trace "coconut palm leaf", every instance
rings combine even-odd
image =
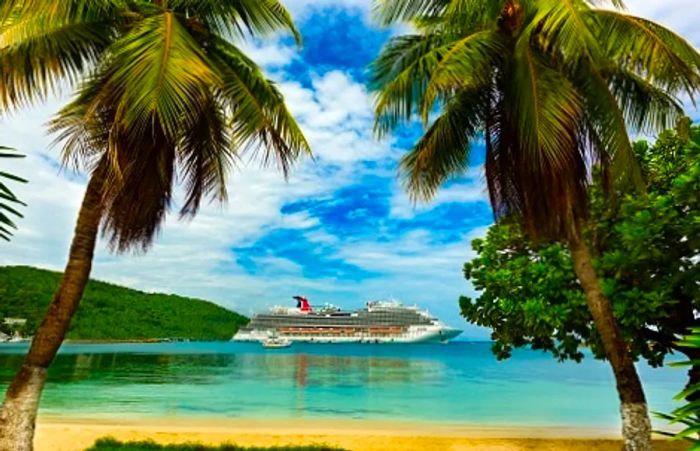
[[[700,384],[695,384],[687,387],[674,398],[678,401],[684,401],[683,405],[679,407],[669,414],[655,412],[656,417],[666,420],[673,425],[681,425],[685,427],[679,432],[673,433],[661,431],[656,431],[657,433],[671,437],[675,440],[685,440],[692,444],[692,449],[696,449],[700,448],[700,439],[698,439],[700,432],[700,400],[697,393],[700,393]],[[700,348],[700,328],[694,328],[683,340],[678,343],[679,345],[690,348],[696,349]],[[688,361],[684,362],[674,363],[674,366],[685,366],[697,364],[697,361]]]
[[[487,114],[489,97],[482,89],[477,88],[472,90],[460,92],[460,95],[452,99],[445,105],[443,110],[419,141],[401,160],[401,172],[409,195],[414,199],[423,200],[432,198],[443,183],[450,178],[462,174],[467,168],[472,145],[479,133],[482,117]]]
[[[18,199],[5,181],[9,180],[13,182],[26,183],[27,181],[22,178],[4,171],[0,171],[0,238],[8,242],[12,234],[12,229],[18,228],[11,217],[23,218],[23,215],[17,210],[16,206],[25,206],[26,204]],[[0,145],[0,158],[24,158],[24,155],[17,153],[14,149]]]
[[[434,50],[441,47],[444,41],[440,35],[428,34],[424,36],[418,35],[410,35],[402,36],[391,39],[380,56],[373,62],[371,67],[373,76],[370,84],[378,90],[375,106],[376,117],[375,130],[380,137],[394,129],[397,125],[403,121],[409,120],[416,111],[416,107],[422,103],[433,68],[438,65],[438,53]]]
[[[605,44],[605,50],[609,59],[616,61],[625,68],[653,81],[655,85],[667,91],[676,92],[684,91],[694,97],[700,85],[700,56],[693,46],[681,37],[662,26],[642,18],[609,10],[594,10],[587,13],[596,24],[597,39]]]
[[[117,110],[117,121],[123,120],[132,126],[134,133],[140,133],[148,128],[153,120],[158,120],[162,129],[170,139],[174,140],[178,134],[181,118],[190,116],[192,112],[191,103],[205,96],[210,86],[220,82],[205,59],[204,51],[175,14],[170,10],[143,20],[114,45],[110,66],[114,68],[105,81],[105,89],[111,91]]]
[[[85,2],[78,7],[63,10],[64,6],[74,3],[67,1],[53,6],[42,3],[42,7],[32,7],[33,2],[16,2],[20,5],[10,11],[9,16],[0,25],[0,67],[8,68],[0,82],[0,106],[6,109],[12,109],[43,100],[50,94],[55,92],[64,83],[73,84],[96,62],[114,38],[115,24],[113,18],[115,10],[108,2]]]
[[[566,232],[564,217],[585,216],[585,193],[591,163],[599,163],[618,180],[640,180],[626,127],[649,133],[672,124],[680,112],[678,94],[692,94],[699,87],[697,53],[681,39],[662,27],[618,12],[591,8],[607,2],[579,0],[554,1],[508,0],[492,3],[500,8],[500,15],[490,16],[469,0],[414,2],[408,0],[378,1],[375,12],[386,21],[418,21],[418,34],[394,37],[372,65],[372,85],[376,92],[376,129],[380,137],[416,115],[427,127],[436,108],[446,108],[454,97],[477,86],[491,93],[491,114],[480,117],[492,150],[504,154],[487,158],[508,174],[499,181],[487,168],[487,182],[503,205],[493,205],[496,211],[535,215],[532,231]],[[517,170],[532,170],[546,178],[533,185],[536,178],[517,176]],[[418,200],[436,191],[423,189],[421,183],[406,183],[420,190],[412,196]],[[646,44],[630,44],[641,34]],[[657,57],[661,61],[650,66],[644,61]],[[459,19],[480,16],[481,22]],[[667,69],[674,74],[653,75]],[[443,161],[436,159],[437,174]],[[550,228],[547,223],[550,219],[558,226]],[[613,6],[622,7],[622,2],[612,2]],[[519,163],[504,165],[508,159]]]
[[[285,30],[291,33],[297,42],[301,43],[301,37],[289,13],[278,0],[170,0],[169,7],[177,11],[185,11],[189,17],[195,17],[203,22],[210,30],[219,35],[229,34],[238,38],[244,38],[250,35],[257,36],[264,36],[280,30]]]
[[[261,70],[235,46],[223,40],[217,40],[209,51],[211,60],[223,82],[220,92],[221,99],[231,112],[232,126],[231,138],[234,144],[242,146],[242,150],[249,150],[255,153],[262,152],[262,160],[264,164],[275,163],[286,176],[293,161],[302,154],[310,154],[310,148],[303,134],[285,105],[281,94],[273,82],[265,78]]]
[[[537,33],[545,42],[545,46],[555,46],[561,52],[571,56],[570,61],[574,61],[578,58],[591,58],[597,60],[601,58],[602,51],[590,24],[586,19],[586,13],[590,10],[589,3],[584,0],[543,0],[537,2],[537,15],[530,23],[528,34]]]
[[[99,72],[83,81],[76,94],[75,98],[60,110],[48,124],[48,131],[55,136],[54,145],[61,145],[61,158],[63,165],[69,165],[77,170],[84,167],[92,170],[103,154],[108,154],[114,168],[118,167],[114,149],[110,147],[110,133],[115,127],[115,105],[106,101],[100,101],[109,93],[104,88],[107,77]]]
[[[382,25],[389,25],[398,22],[410,21],[418,17],[439,15],[452,2],[449,0],[379,0],[375,2],[374,12],[377,19]]]
[[[679,119],[684,117],[684,111],[680,100],[676,97],[635,73],[624,69],[619,69],[608,74],[609,88],[613,96],[617,99],[619,106],[623,113],[627,125],[636,133],[653,133],[659,130],[673,128]]]
[[[193,216],[198,210],[203,196],[210,193],[214,199],[224,202],[227,198],[227,177],[237,156],[232,141],[231,132],[226,121],[226,115],[221,104],[210,96],[200,103],[201,110],[195,113],[197,123],[186,131],[179,146],[179,159],[187,197],[180,212],[181,216]]]
[[[466,36],[435,49],[437,62],[434,67],[430,68],[430,76],[420,106],[420,114],[424,123],[428,123],[430,115],[434,108],[436,99],[440,96],[462,89],[472,90],[479,87],[485,88],[491,80],[492,75],[490,69],[502,56],[507,49],[499,32],[493,29],[486,29]]]

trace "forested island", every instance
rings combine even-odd
[[[79,340],[112,341],[176,339],[191,340],[229,340],[240,327],[248,322],[249,318],[207,301],[168,294],[143,292],[109,283],[91,280],[88,284],[82,301],[68,333],[68,339]],[[23,318],[27,320],[26,324],[21,326],[20,334],[33,336],[60,281],[61,273],[25,266],[0,266],[0,324],[3,318]]]

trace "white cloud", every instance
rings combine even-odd
[[[283,45],[279,42],[261,42],[253,43],[246,41],[238,44],[241,50],[258,64],[269,69],[276,69],[287,65],[298,57],[297,50],[292,46]]]
[[[366,159],[379,160],[388,155],[390,146],[386,143],[377,143],[372,136],[373,118],[370,95],[364,86],[352,80],[348,75],[338,71],[331,71],[321,76],[312,77],[312,90],[305,88],[299,83],[292,81],[282,82],[281,87],[291,111],[302,124],[302,128],[314,151],[315,156],[325,163],[338,164],[347,164]]]
[[[695,0],[678,0],[662,1],[654,0],[626,0],[626,4],[628,12],[642,17],[650,18],[657,22],[678,32],[695,44],[697,46],[700,42],[700,29],[697,25],[697,20],[698,2]]]
[[[391,201],[391,216],[398,218],[409,219],[415,217],[416,214],[436,208],[437,206],[449,203],[462,203],[484,201],[488,201],[488,197],[483,176],[483,167],[473,167],[463,176],[459,182],[448,186],[440,190],[432,201],[428,203],[415,203],[411,201],[405,191],[397,186]]]

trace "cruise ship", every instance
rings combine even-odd
[[[268,312],[255,315],[247,325],[239,329],[233,338],[234,341],[263,341],[272,336],[283,338],[295,342],[332,343],[400,343],[447,342],[460,334],[461,330],[449,327],[426,311],[422,310],[415,306],[405,306],[396,301],[372,301],[367,303],[365,308],[352,311],[344,311],[337,307],[327,304],[319,308],[314,308],[305,297],[295,295],[296,307],[274,307]]]

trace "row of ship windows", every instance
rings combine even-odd
[[[365,335],[378,336],[392,336],[399,335],[405,332],[405,329],[400,327],[393,327],[389,328],[366,328],[364,329],[350,328],[281,328],[277,329],[279,333],[290,335],[302,335],[345,336],[361,336]]]
[[[286,320],[262,318],[255,318],[249,325],[252,327],[256,327],[268,325],[293,326],[298,324],[311,325],[316,325],[320,324],[325,325],[358,326],[381,325],[390,325],[398,323],[401,325],[426,324],[432,323],[426,319],[414,320],[401,318],[373,319],[369,320],[360,318],[351,320],[340,320],[332,318],[300,318],[292,320]]]

